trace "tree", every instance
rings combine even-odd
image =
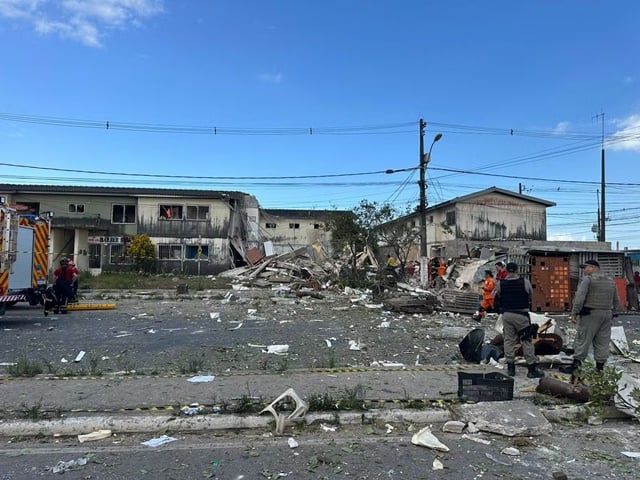
[[[350,256],[351,271],[355,272],[357,267],[356,262],[358,253],[363,250],[365,245],[366,233],[362,227],[356,222],[357,218],[352,211],[337,211],[328,216],[325,222],[327,229],[332,233],[331,240],[332,247],[335,252],[341,252],[346,250]]]
[[[150,272],[155,265],[156,255],[155,247],[148,235],[142,234],[134,235],[127,249],[127,255],[134,259],[138,271]]]

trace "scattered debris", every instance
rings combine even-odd
[[[446,452],[450,451],[449,447],[440,442],[431,432],[430,427],[425,427],[417,432],[412,436],[411,442],[415,445],[422,446],[436,450]]]
[[[442,430],[443,432],[458,433],[462,433],[465,428],[466,424],[463,422],[452,420],[453,421],[448,421],[443,425]]]
[[[216,377],[212,375],[198,375],[188,379],[187,381],[193,383],[205,383],[214,381]]]
[[[437,458],[436,457],[433,461],[432,466],[432,470],[443,470],[444,468],[444,466],[441,461]]]
[[[281,345],[270,345],[265,348],[267,349],[262,351],[265,353],[280,355],[285,355],[287,354],[289,349],[289,345],[285,344]]]
[[[82,360],[86,353],[85,351],[80,351],[75,358],[74,361],[76,363],[80,362]]]
[[[78,439],[81,444],[87,441],[93,441],[108,438],[112,435],[112,430],[103,429],[105,430],[100,430],[92,432],[88,434],[82,434],[78,435]]]
[[[180,411],[183,415],[192,416],[200,414],[202,412],[203,408],[202,406],[196,403],[189,404],[191,405],[181,407]]]
[[[177,440],[176,438],[165,435],[162,435],[162,436],[151,439],[141,443],[146,446],[155,448],[156,447],[172,442]]]
[[[288,440],[288,444],[291,449],[294,449],[298,447],[299,445],[299,444],[294,438],[290,437]]]
[[[260,413],[261,414],[267,411],[273,413],[276,423],[276,433],[281,434],[284,432],[284,427],[288,424],[302,420],[308,410],[308,404],[291,388],[289,388],[269,405],[263,409]],[[291,408],[291,401],[294,404],[291,413],[287,414],[280,413],[277,409]]]
[[[70,470],[75,470],[86,465],[88,462],[88,457],[82,457],[77,459],[64,462],[65,461],[60,461],[53,467],[49,470],[53,473],[64,473]]]

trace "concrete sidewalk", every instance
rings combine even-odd
[[[402,369],[388,368],[315,371],[288,371],[281,374],[255,373],[217,375],[212,382],[194,383],[187,381],[193,376],[115,376],[54,378],[48,377],[20,378],[0,378],[0,396],[5,417],[17,417],[17,413],[31,410],[41,413],[36,420],[5,420],[0,423],[0,435],[63,434],[76,434],[103,428],[111,428],[118,431],[155,432],[165,428],[191,430],[267,427],[274,420],[272,415],[209,414],[186,417],[178,414],[181,407],[196,403],[213,412],[222,405],[226,409],[250,400],[263,408],[291,387],[304,400],[324,394],[336,399],[344,398],[347,391],[361,390],[370,415],[390,421],[419,420],[426,422],[446,421],[450,416],[442,401],[457,400],[458,372],[473,373],[502,372],[496,368],[477,365],[427,366]],[[519,366],[514,384],[514,399],[526,399],[532,395],[539,380],[526,378],[526,368]],[[340,412],[341,422],[362,421],[362,412]],[[424,402],[423,409],[405,409],[408,400]],[[311,418],[322,418],[322,414],[307,414]],[[329,421],[335,417],[335,411],[328,414]]]

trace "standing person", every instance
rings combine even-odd
[[[68,267],[72,269],[75,274],[75,281],[72,281],[71,286],[71,295],[68,301],[77,303],[78,301],[77,293],[78,289],[78,285],[79,271],[74,262],[73,259],[69,259],[68,263]]]
[[[577,323],[577,332],[574,347],[574,359],[572,365],[560,367],[560,372],[572,374],[572,380],[576,379],[575,373],[587,356],[590,346],[593,345],[596,369],[602,371],[608,357],[613,311],[620,308],[621,304],[615,282],[609,277],[600,271],[599,263],[595,260],[588,260],[579,266],[583,269],[583,276],[578,286],[571,311],[570,321]]]
[[[505,264],[503,262],[499,261],[495,263],[496,271],[497,271],[496,276],[496,281],[498,282],[508,277],[508,273],[505,268]]]
[[[633,279],[634,279],[634,283],[637,291],[640,292],[640,273],[639,271],[635,271]]]
[[[489,270],[485,270],[485,279],[482,288],[482,295],[478,311],[477,310],[473,318],[475,320],[480,321],[484,316],[487,311],[493,311],[494,307],[494,301],[496,288],[496,284],[493,278],[493,273]]]
[[[534,335],[533,328],[529,316],[530,301],[533,290],[530,281],[517,275],[518,267],[516,263],[510,262],[506,264],[507,277],[496,284],[496,293],[503,318],[504,352],[508,376],[515,376],[515,353],[517,344],[521,342],[523,352],[528,368],[527,378],[539,378],[544,376],[544,372],[537,368],[537,359],[532,341]]]
[[[55,279],[53,287],[58,301],[58,303],[54,311],[56,313],[67,314],[67,303],[72,293],[71,286],[73,282],[77,280],[77,275],[75,272],[75,267],[69,267],[69,259],[65,257],[60,260],[60,266],[54,272]]]

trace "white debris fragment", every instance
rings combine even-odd
[[[620,452],[624,455],[631,458],[640,458],[640,452],[636,452],[624,451],[622,452]]]
[[[82,360],[86,353],[85,351],[80,351],[77,355],[73,362],[77,363],[80,362]]]
[[[389,328],[391,323],[389,322],[391,321],[384,321],[380,323],[378,327],[381,328]]]
[[[450,451],[449,447],[440,442],[431,432],[430,427],[425,427],[419,431],[412,436],[411,442],[415,445],[422,446],[436,450],[446,452]]]
[[[451,420],[453,421],[448,421],[443,425],[442,430],[443,432],[456,433],[462,433],[466,425],[464,422],[459,421],[455,421]]]
[[[67,359],[63,357],[61,360],[61,363],[68,363],[68,360]]]
[[[215,321],[221,322],[220,316],[220,312],[210,312],[209,315],[212,320],[217,320]]]
[[[326,432],[334,432],[336,431],[336,427],[330,427],[324,424],[321,424],[321,428]]]
[[[385,423],[386,430],[387,428],[386,433],[389,434],[393,432],[394,428],[391,424],[387,423],[386,425]]]
[[[520,456],[521,454],[520,450],[514,447],[506,447],[500,452],[503,454],[511,456]]]
[[[288,444],[291,449],[294,449],[298,447],[299,445],[299,444],[294,438],[290,437],[288,440]]]
[[[205,383],[214,381],[216,377],[212,375],[199,375],[190,378],[186,381],[193,383]]]
[[[162,435],[162,436],[151,439],[141,443],[146,446],[153,447],[157,447],[177,440],[176,438],[165,435]]]
[[[325,339],[325,340],[327,347],[331,348],[332,346],[332,341],[329,339]]]
[[[354,340],[349,340],[349,348],[350,350],[359,351],[361,348],[360,344]]]
[[[437,458],[433,459],[432,470],[443,470],[444,467],[441,461]]]
[[[386,361],[375,361],[371,363],[372,368],[373,367],[387,367],[391,368],[395,367],[397,368],[404,367],[406,366],[402,363],[398,362]]]
[[[108,438],[112,435],[112,431],[107,429],[102,430],[98,430],[87,434],[82,434],[78,435],[78,439],[81,444],[87,441],[93,441]]]
[[[281,345],[271,345],[267,346],[266,350],[263,350],[264,353],[274,354],[279,355],[283,355],[287,354],[289,349],[289,345],[285,344]]]

